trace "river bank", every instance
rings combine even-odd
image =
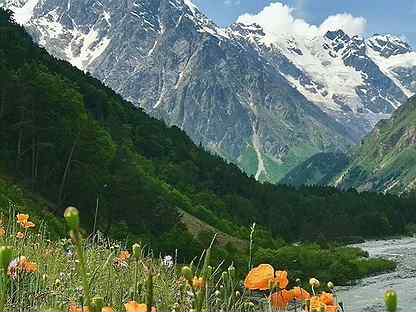
[[[363,279],[353,286],[339,288],[338,294],[340,298],[344,303],[346,312],[385,312],[384,307],[383,296],[385,291],[392,288],[395,289],[399,296],[399,303],[400,311],[413,311],[416,304],[416,293],[415,289],[416,283],[416,238],[412,237],[398,238],[384,240],[370,241],[352,246],[361,248],[369,253],[370,257],[379,257],[397,262],[397,268],[395,271]]]

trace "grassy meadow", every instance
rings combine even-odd
[[[287,271],[274,269],[271,264],[261,264],[255,267],[251,257],[248,265],[251,270],[244,277],[240,277],[233,265],[226,267],[222,263],[214,266],[211,255],[216,236],[206,250],[188,265],[176,263],[177,255],[169,255],[162,257],[153,254],[150,246],[143,245],[139,242],[133,245],[108,239],[99,232],[89,236],[80,228],[80,215],[76,208],[67,208],[64,217],[69,236],[58,239],[51,239],[45,222],[34,222],[29,214],[20,213],[17,206],[10,202],[7,213],[3,212],[0,229],[0,268],[1,272],[0,311],[191,311],[285,311],[290,308],[301,311],[322,311],[335,312],[342,311],[342,299],[338,298],[332,281],[322,285],[315,277],[303,281],[299,279],[292,280]],[[375,263],[380,264],[380,259],[374,259]],[[371,270],[371,262],[369,262],[367,270]],[[354,249],[355,254],[361,252]]]

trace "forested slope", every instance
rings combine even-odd
[[[191,257],[199,252],[205,237],[193,237],[181,222],[179,209],[183,210],[225,233],[247,240],[250,224],[257,222],[257,246],[277,248],[281,238],[287,241],[332,238],[351,235],[374,236],[402,233],[407,223],[414,222],[416,215],[412,199],[368,193],[360,194],[354,191],[340,192],[333,188],[315,187],[297,188],[258,183],[231,164],[197,146],[177,127],[168,127],[163,123],[150,117],[89,75],[76,69],[69,64],[51,57],[45,50],[36,46],[24,29],[10,21],[10,12],[0,11],[0,163],[5,173],[35,193],[40,194],[54,204],[53,212],[61,214],[67,205],[76,205],[89,220],[83,227],[91,226],[98,198],[98,228],[113,237],[130,240],[140,239],[151,243],[156,250],[181,250],[182,257]]]

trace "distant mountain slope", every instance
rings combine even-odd
[[[343,153],[320,153],[313,156],[290,171],[279,183],[284,184],[299,186],[304,184],[309,185],[329,185],[337,174],[346,168],[350,162],[350,157]]]
[[[323,152],[344,151],[352,144],[356,143],[373,128],[377,121],[387,117],[415,91],[411,79],[416,73],[413,63],[416,58],[407,43],[392,36],[376,37],[367,41],[357,36],[351,38],[340,29],[308,39],[285,37],[271,43],[261,26],[237,23],[225,29],[219,28],[198,10],[190,1],[178,0],[91,1],[51,0],[6,0],[5,5],[15,11],[17,21],[25,25],[37,42],[54,55],[71,63],[81,69],[90,72],[125,98],[152,115],[184,130],[194,141],[237,165],[258,179],[276,182],[293,168],[316,153]]]
[[[65,206],[72,205],[80,208],[85,229],[91,228],[97,210],[97,228],[114,238],[129,242],[139,240],[151,244],[155,251],[173,252],[179,248],[181,259],[191,258],[199,253],[208,235],[193,236],[182,221],[191,219],[189,229],[199,226],[220,231],[224,238],[223,242],[247,240],[251,223],[256,222],[255,248],[273,248],[282,238],[287,241],[314,240],[322,237],[333,238],[352,235],[360,235],[368,237],[403,233],[407,224],[416,221],[413,199],[369,193],[359,194],[355,191],[341,192],[331,187],[293,187],[260,183],[240,171],[237,167],[195,145],[185,133],[176,127],[168,127],[161,121],[152,118],[91,76],[73,67],[68,63],[54,58],[36,45],[22,27],[12,22],[11,13],[0,10],[0,169],[37,196],[47,200],[42,209],[51,207],[53,212],[62,215]],[[237,254],[227,247],[220,250],[229,261],[245,262],[245,255]],[[0,182],[0,195],[5,187]],[[188,213],[181,217],[181,210]]]
[[[335,182],[338,187],[345,188],[354,187],[361,191],[366,190],[386,192],[401,193],[411,191],[416,189],[416,99],[414,96],[407,104],[398,109],[390,120],[380,122],[369,136],[364,139],[358,150],[355,154],[352,162],[338,177]]]

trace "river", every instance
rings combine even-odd
[[[368,251],[371,257],[380,257],[396,261],[398,266],[396,271],[364,279],[359,282],[354,286],[340,289],[338,291],[339,300],[344,302],[346,312],[385,312],[383,297],[385,291],[392,288],[398,293],[399,301],[399,311],[406,312],[416,312],[416,238],[402,238],[400,239],[395,239],[375,241],[369,241],[365,243],[354,245]]]

